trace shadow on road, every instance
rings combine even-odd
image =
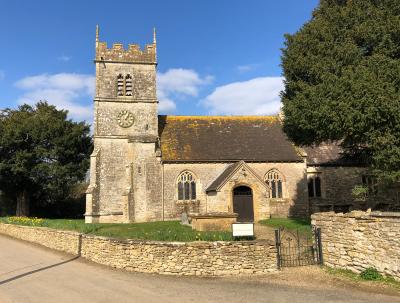
[[[80,257],[79,255],[77,256],[72,258],[58,263],[47,266],[31,271],[15,276],[2,281],[0,281],[0,286],[7,283],[24,277],[30,275],[55,267],[71,262],[79,258]]]

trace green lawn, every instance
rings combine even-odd
[[[289,230],[299,230],[299,232],[307,232],[311,231],[311,220],[306,218],[270,218],[272,219],[261,220],[260,223],[274,228],[280,228],[282,227]]]
[[[145,240],[176,241],[186,242],[195,241],[228,241],[232,240],[232,236],[230,232],[199,232],[191,229],[191,227],[181,225],[179,221],[150,222],[144,223],[118,224],[106,224],[102,223],[90,224],[85,224],[83,220],[51,219],[15,218],[16,217],[1,217],[0,222],[22,225],[32,226],[47,227],[55,229],[76,231],[82,233],[109,237],[121,239],[140,239]]]

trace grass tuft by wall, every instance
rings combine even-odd
[[[157,241],[178,241],[182,242],[201,241],[229,241],[233,240],[230,232],[201,232],[193,230],[191,227],[183,225],[178,221],[149,222],[143,223],[121,224],[101,223],[85,224],[84,220],[74,219],[75,220],[61,219],[45,219],[35,218],[13,217],[2,217],[0,222],[11,224],[30,226],[46,227],[59,230],[64,230],[75,231],[80,233],[122,239],[154,240]]]

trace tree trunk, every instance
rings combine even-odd
[[[28,193],[26,189],[23,190],[17,193],[17,201],[16,216],[20,216],[24,217],[29,216],[29,197]]]

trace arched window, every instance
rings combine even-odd
[[[125,95],[128,96],[132,96],[132,78],[128,73],[125,78]]]
[[[196,198],[196,181],[192,173],[185,171],[180,174],[177,181],[178,199],[179,200],[195,200]]]
[[[270,197],[273,198],[283,198],[283,180],[281,174],[276,170],[271,170],[266,174],[265,181],[269,186],[270,188]]]
[[[124,96],[124,79],[122,75],[123,74],[119,74],[117,77],[117,95],[120,96]]]

